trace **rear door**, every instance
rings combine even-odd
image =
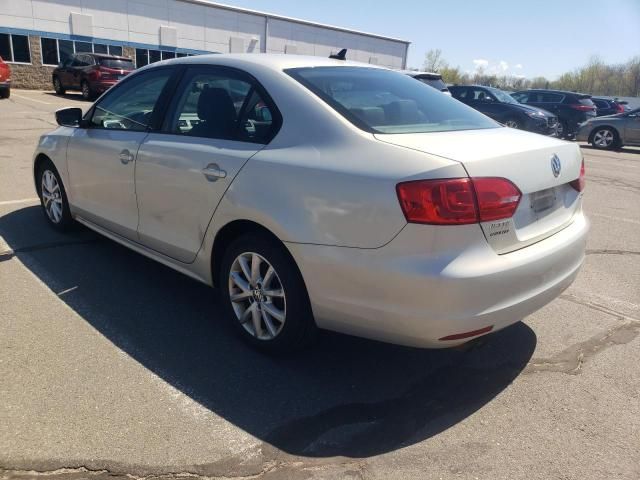
[[[119,85],[102,97],[89,114],[89,127],[76,129],[69,141],[67,152],[67,162],[70,180],[69,191],[72,203],[82,217],[126,238],[137,240],[138,213],[134,180],[137,153],[140,144],[147,135],[157,113],[156,106],[173,73],[174,68],[160,68],[144,72]]]
[[[236,70],[210,66],[199,66],[187,69],[167,115],[161,132],[151,133],[143,142],[138,152],[136,171],[136,189],[140,216],[138,230],[140,242],[157,251],[185,263],[193,262],[200,248],[211,217],[222,197],[243,165],[269,142],[277,129],[279,114],[262,88],[246,75]]]

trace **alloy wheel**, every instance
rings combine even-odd
[[[44,170],[41,180],[41,191],[43,203],[48,217],[54,224],[58,224],[62,221],[63,215],[63,201],[60,186],[54,173],[49,170]]]
[[[602,129],[597,131],[594,135],[593,142],[596,146],[604,148],[609,148],[613,143],[615,138],[614,133],[610,130],[606,129]]]
[[[248,333],[259,340],[272,340],[281,332],[286,320],[286,298],[283,286],[275,269],[265,258],[255,252],[246,252],[237,256],[230,269],[228,281],[229,297],[237,319]]]
[[[512,128],[518,129],[517,128],[519,127],[517,122],[514,120],[508,120],[505,122],[505,126]]]
[[[56,76],[56,78],[54,78],[54,90],[57,92],[55,93],[60,93],[62,89],[61,90],[61,85],[59,80]]]
[[[87,82],[83,82],[82,87],[82,94],[83,98],[88,99],[90,98],[90,91],[89,86]]]

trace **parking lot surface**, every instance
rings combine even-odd
[[[284,479],[640,479],[640,148],[607,153],[583,146],[587,173],[585,208],[593,224],[585,264],[575,284],[549,306],[470,349],[436,351],[404,348],[326,333],[312,350],[288,358],[267,358],[244,345],[220,317],[216,292],[83,228],[68,236],[59,235],[46,225],[33,188],[31,157],[39,135],[55,127],[53,111],[66,105],[89,107],[77,94],[59,97],[47,92],[13,90],[11,100],[0,101],[0,478],[172,478],[193,477]]]

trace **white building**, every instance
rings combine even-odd
[[[348,47],[348,59],[400,69],[405,68],[409,42],[403,40],[292,18],[218,4],[205,0],[0,0],[0,57],[12,64],[14,86],[49,88],[52,68],[73,53],[91,51],[102,53],[122,54],[134,58],[138,66],[165,58],[214,52],[269,52],[326,56]]]

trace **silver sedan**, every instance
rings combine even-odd
[[[142,254],[220,290],[225,315],[247,341],[266,351],[290,350],[310,343],[319,328],[420,347],[450,347],[514,324],[552,300],[573,281],[583,261],[588,223],[581,209],[585,170],[578,145],[504,127],[478,112],[424,84],[384,68],[333,59],[267,54],[200,56],[163,61],[138,70],[102,96],[85,114],[73,108],[56,112],[59,128],[41,137],[34,156],[33,174],[45,217],[54,229],[68,230],[76,221]]]
[[[579,141],[589,142],[594,147],[600,149],[610,149],[619,148],[625,145],[632,146],[640,146],[640,109],[636,109],[631,111],[613,115],[597,117],[581,124],[575,138]]]

